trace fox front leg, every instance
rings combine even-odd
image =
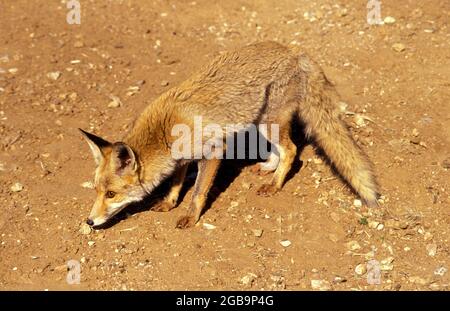
[[[186,164],[177,169],[173,177],[171,187],[168,193],[165,198],[154,207],[152,209],[153,211],[160,212],[167,212],[174,208],[177,205],[180,192],[181,191],[188,167],[188,165]]]
[[[206,203],[209,191],[212,185],[220,165],[220,159],[211,159],[209,160],[203,159],[198,162],[198,173],[194,187],[194,191],[190,205],[187,215],[180,218],[177,223],[176,227],[182,229],[191,227],[196,224],[200,217],[202,211]]]

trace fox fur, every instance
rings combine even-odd
[[[305,53],[296,51],[275,42],[263,42],[246,46],[240,49],[219,55],[187,80],[163,94],[146,107],[122,142],[110,143],[92,134],[82,131],[90,146],[97,164],[95,183],[97,198],[88,220],[91,225],[101,225],[131,202],[141,200],[146,194],[150,193],[167,177],[174,176],[172,188],[166,198],[153,209],[159,211],[168,211],[176,206],[188,165],[195,157],[175,160],[171,155],[171,146],[176,138],[172,134],[173,127],[178,124],[185,124],[192,128],[195,116],[202,116],[204,124],[218,124],[224,128],[228,124],[278,124],[280,129],[278,146],[279,157],[272,166],[275,171],[270,182],[261,186],[258,195],[268,196],[280,190],[291,167],[297,150],[291,138],[292,120],[299,119],[304,124],[306,133],[325,153],[338,172],[368,205],[376,205],[379,191],[370,160],[353,140],[345,123],[341,118],[337,105],[339,97],[334,87],[329,81],[318,64]],[[210,189],[220,165],[220,159],[203,159],[198,160],[198,173],[189,210],[177,223],[177,228],[189,228],[199,220]]]

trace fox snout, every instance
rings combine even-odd
[[[99,195],[96,200],[93,206],[89,216],[87,220],[86,221],[87,224],[91,226],[98,226],[104,224],[107,220],[111,218],[111,216],[109,216],[108,207],[103,197]]]
[[[141,198],[140,196],[138,197],[127,196],[122,200],[118,202],[112,202],[108,203],[109,199],[107,198],[108,194],[104,195],[98,195],[90,214],[88,219],[86,221],[87,224],[91,226],[99,226],[105,223],[110,219],[117,214],[123,209],[132,203],[140,200]]]

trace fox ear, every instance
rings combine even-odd
[[[89,145],[90,148],[93,154],[96,165],[99,165],[104,156],[103,152],[102,150],[106,147],[111,146],[111,143],[93,134],[87,132],[81,129],[79,129],[82,134],[82,135]]]
[[[132,173],[136,172],[137,168],[137,163],[135,154],[131,148],[126,144],[122,142],[118,142],[113,144],[113,151],[115,155],[115,160],[116,174],[123,175],[128,173]]]

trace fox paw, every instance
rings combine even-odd
[[[180,229],[184,229],[189,228],[195,225],[196,221],[196,220],[194,217],[190,216],[184,216],[180,218],[177,223],[176,228]]]
[[[272,195],[278,192],[279,189],[273,184],[263,184],[257,191],[257,195],[267,197]]]
[[[174,206],[170,203],[166,201],[162,201],[156,204],[152,209],[152,211],[159,212],[167,212],[171,210]]]

